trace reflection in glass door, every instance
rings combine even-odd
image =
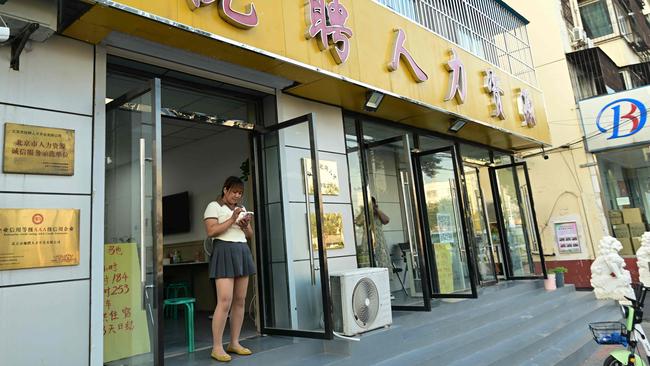
[[[355,236],[357,247],[357,263],[359,267],[383,267],[388,269],[391,295],[391,304],[394,309],[401,310],[430,309],[430,298],[425,278],[426,271],[424,258],[420,254],[422,250],[415,207],[411,153],[412,136],[401,129],[365,120],[357,120],[345,117],[346,143],[355,229]]]
[[[493,246],[488,224],[488,219],[484,201],[483,194],[480,183],[479,168],[465,165],[464,168],[466,189],[468,197],[468,203],[466,208],[470,217],[472,229],[471,234],[475,251],[478,279],[481,284],[496,282],[496,276],[493,255]]]
[[[495,200],[497,204],[497,213],[500,217],[501,229],[503,233],[502,237],[506,248],[505,253],[508,259],[508,278],[534,278],[544,276],[546,272],[543,259],[543,255],[537,230],[531,191],[525,164],[520,163],[494,168],[492,169],[491,176],[495,193]]]
[[[256,175],[259,180],[257,186],[262,187],[257,200],[260,204],[262,224],[257,233],[261,243],[263,294],[262,328],[264,333],[320,338],[332,338],[332,332],[327,263],[323,237],[322,200],[318,164],[318,156],[312,116],[308,115],[273,126],[269,131],[257,136],[256,152],[259,169]]]
[[[108,365],[162,365],[162,354],[160,332],[161,310],[162,260],[161,155],[160,81],[156,79],[149,83],[143,82],[142,88],[129,92],[106,105],[105,221],[104,312],[104,363]],[[111,74],[107,81],[111,84]]]
[[[465,241],[461,207],[459,200],[460,194],[454,148],[446,148],[441,150],[416,154],[416,162],[420,180],[419,184],[420,199],[424,224],[425,240],[430,248],[431,258],[430,262],[433,281],[433,297],[469,297],[475,295],[475,287],[471,279],[468,248]]]

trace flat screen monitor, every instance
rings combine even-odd
[[[163,211],[163,234],[172,234],[190,232],[190,206],[189,193],[188,191],[170,195],[164,196],[162,201]]]

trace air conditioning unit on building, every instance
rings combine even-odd
[[[333,309],[334,331],[347,336],[355,335],[392,324],[391,302],[388,270],[384,268],[362,268],[330,273],[330,283]]]
[[[586,33],[582,27],[574,27],[571,32],[571,38],[573,43],[584,43],[587,41],[588,37]]]

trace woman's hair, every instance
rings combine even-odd
[[[230,176],[224,181],[220,196],[218,197],[223,198],[224,192],[224,190],[228,190],[235,187],[244,187],[244,183],[243,182],[240,178],[234,176]]]

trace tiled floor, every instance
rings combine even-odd
[[[187,352],[187,345],[185,335],[185,320],[181,312],[177,320],[166,318],[164,321],[164,330],[165,356],[166,358],[183,354]],[[208,312],[197,312],[195,315],[195,349],[200,350],[212,347],[212,342],[211,319],[207,318],[212,314]],[[244,339],[256,336],[256,332],[255,325],[252,319],[247,315],[245,318],[240,338]],[[228,342],[230,338],[230,331],[227,323],[223,338],[224,342]]]

